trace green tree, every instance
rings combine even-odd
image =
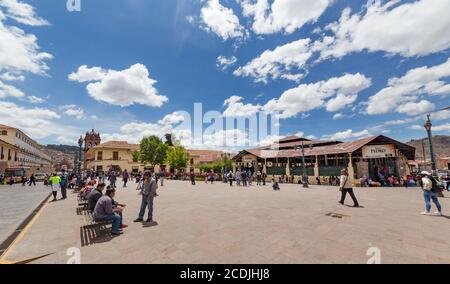
[[[133,162],[139,162],[141,160],[140,157],[140,152],[138,151],[134,151],[133,150],[132,155]]]
[[[175,145],[173,146],[168,148],[166,162],[171,167],[169,168],[178,170],[186,168],[190,157],[189,154],[185,148],[180,145]]]
[[[168,147],[159,137],[155,136],[151,136],[149,137],[143,138],[140,144],[140,149],[139,154],[140,162],[147,163],[153,166],[163,164],[166,159]]]

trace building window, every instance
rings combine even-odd
[[[1,133],[1,135],[6,136],[8,135],[7,130],[2,130]]]
[[[1,147],[1,151],[0,160],[3,160],[4,158],[4,149],[2,145]]]
[[[103,152],[101,151],[99,151],[97,155],[97,160],[101,161],[102,159],[103,161]]]
[[[8,161],[12,160],[11,159],[11,151],[12,150],[8,149]]]
[[[119,152],[113,152],[113,160],[117,161],[118,159],[119,161]]]

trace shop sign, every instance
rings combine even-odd
[[[392,157],[396,157],[396,154],[394,145],[390,144],[388,145],[372,145],[364,146],[362,149],[363,158],[381,158]]]

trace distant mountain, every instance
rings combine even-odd
[[[46,149],[58,151],[65,153],[70,153],[77,152],[79,148],[76,146],[64,145],[60,144],[62,145],[49,145],[45,146]]]
[[[435,153],[438,156],[446,157],[450,156],[450,136],[446,135],[438,135],[433,137],[433,145]],[[425,148],[425,155],[428,160],[430,157],[428,141],[428,138],[425,138],[417,140],[412,140],[406,143],[407,144],[416,148],[416,160],[423,160],[423,148]]]

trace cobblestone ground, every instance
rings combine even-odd
[[[36,187],[33,187],[18,185],[11,186],[7,185],[0,185],[0,243],[2,242],[12,234],[20,224],[51,192],[49,188],[44,186],[39,182]]]
[[[339,192],[337,188],[316,187],[306,190],[297,185],[281,185],[281,192],[273,192],[270,187],[231,188],[221,182],[210,186],[201,181],[196,187],[187,182],[168,181],[164,187],[159,189],[160,196],[155,200],[155,220],[159,225],[148,227],[132,222],[137,216],[141,198],[134,189],[134,183],[127,189],[119,188],[115,199],[128,205],[124,214],[124,222],[129,225],[122,236],[112,238],[100,230],[86,230],[84,218],[76,213],[77,202],[76,196],[70,193],[68,200],[48,204],[38,219],[8,255],[9,260],[20,260],[50,253],[55,253],[36,262],[41,263],[66,263],[70,257],[66,255],[70,248],[80,249],[82,263],[366,263],[370,257],[366,254],[371,246],[380,249],[382,263],[450,263],[450,217],[423,216],[418,214],[425,209],[421,190],[416,188],[355,189],[362,208],[338,205]],[[450,199],[441,198],[444,210],[450,211]]]

